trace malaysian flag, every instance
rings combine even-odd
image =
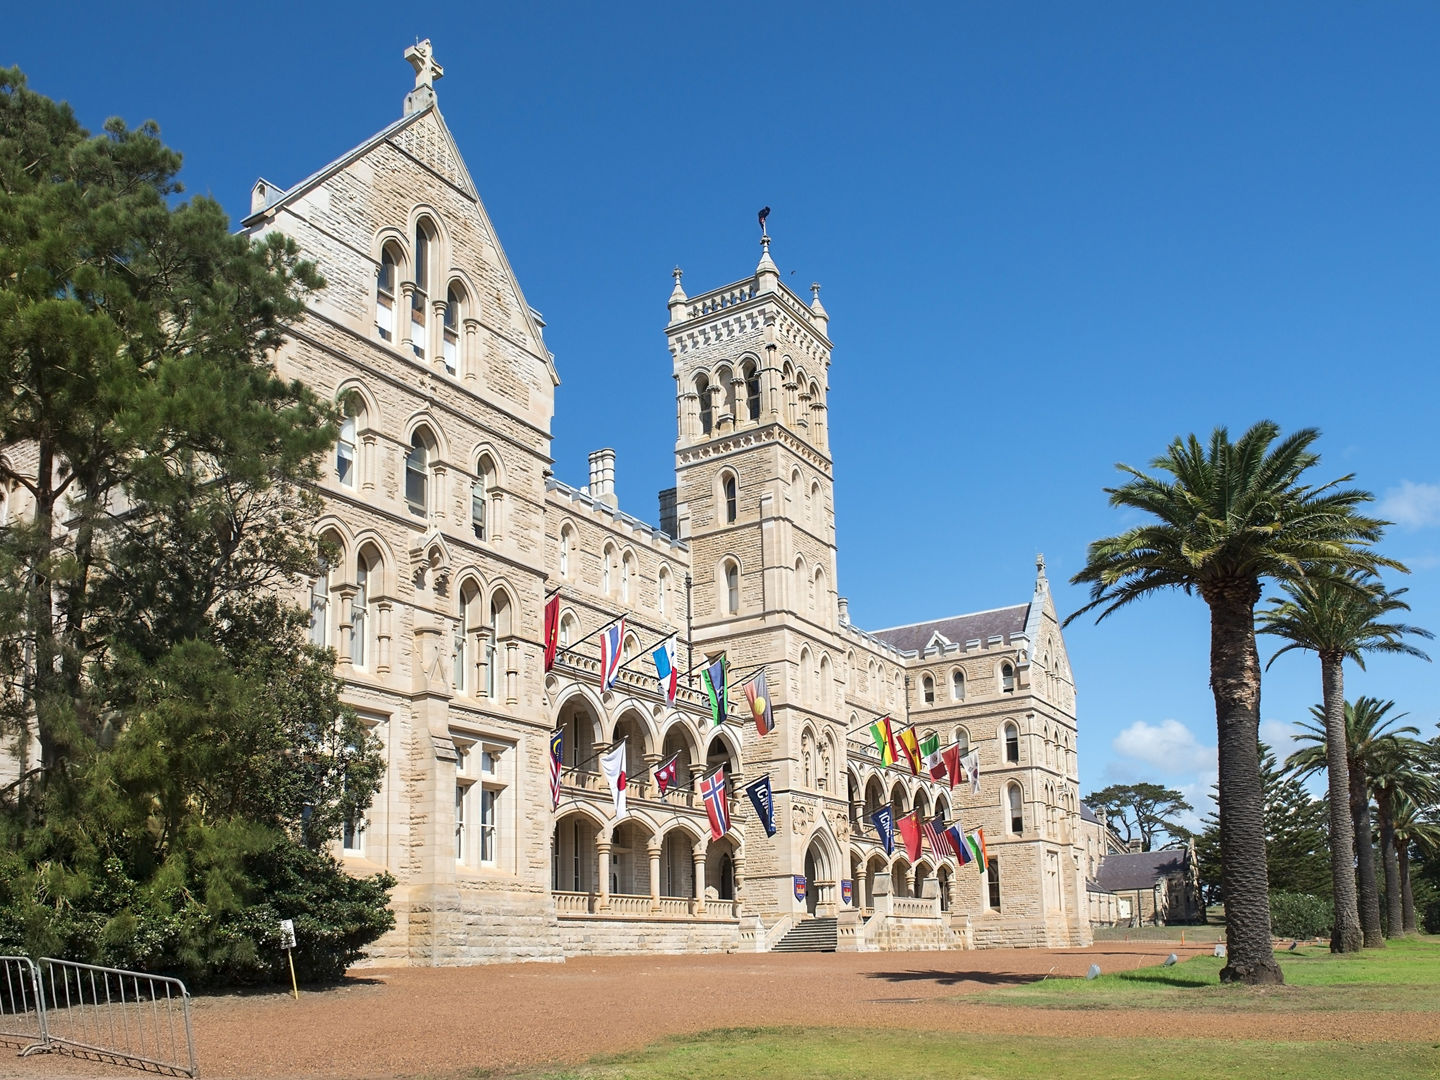
[[[939,814],[933,821],[926,821],[923,826],[923,833],[933,853],[938,857],[943,858],[949,850],[949,845],[944,839],[945,823],[943,814]]]
[[[729,819],[726,788],[725,772],[723,766],[702,781],[702,793],[710,823],[713,838],[719,840],[729,829]]]
[[[602,691],[610,690],[618,676],[621,650],[624,632],[624,618],[622,617],[602,632],[600,640],[601,652],[601,661],[600,674]]]
[[[550,740],[550,778],[552,798],[552,808],[557,807],[560,800],[561,790],[561,776],[563,749],[563,729],[553,730]]]

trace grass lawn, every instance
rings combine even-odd
[[[752,1077],[859,1080],[902,1075],[907,1080],[1119,1080],[1211,1080],[1219,1076],[1265,1077],[1274,1080],[1342,1080],[1373,1075],[1392,1080],[1440,1077],[1440,1044],[1412,1041],[1344,1042],[1342,1036],[1326,1041],[1254,1041],[1174,1037],[1049,1037],[847,1028],[737,1028],[669,1039],[635,1052],[597,1059],[578,1067],[499,1074],[532,1080],[733,1080]],[[954,999],[1036,1011],[1034,1030],[1044,1032],[1046,1009],[1167,1009],[1229,1012],[1434,1010],[1440,993],[1440,936],[1392,942],[1388,948],[1338,958],[1319,946],[1278,953],[1288,983],[1283,988],[1219,988],[1220,958],[1198,957],[1169,968],[1157,967],[1085,979],[1059,978]]]
[[[1270,1080],[1346,1080],[1375,1074],[1390,1079],[1434,1077],[1440,1066],[1440,1050],[1428,1044],[1402,1043],[1365,1044],[1097,1038],[1070,1039],[846,1029],[804,1029],[724,1029],[693,1037],[670,1039],[638,1052],[597,1060],[573,1069],[518,1074],[533,1080],[742,1080],[752,1077],[823,1078],[830,1080],[865,1080],[901,1076],[909,1080],[1132,1080],[1212,1080],[1221,1076],[1264,1077]]]
[[[1440,936],[1393,940],[1386,949],[1336,956],[1325,945],[1277,952],[1286,980],[1286,986],[1241,990],[1246,1011],[1405,1010],[1432,1010],[1440,1003]],[[1225,1010],[1236,1007],[1236,988],[1219,986],[1218,978],[1225,959],[1205,955],[1168,968],[1153,967],[1101,976],[1094,980],[1057,978],[969,997],[965,1000],[1011,1006],[1022,1005],[1040,1008],[1103,1009],[1145,1007]]]

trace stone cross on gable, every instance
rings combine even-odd
[[[416,78],[415,89],[433,88],[434,81],[442,77],[444,73],[443,68],[434,60],[432,44],[428,38],[406,49],[404,57],[414,67]]]

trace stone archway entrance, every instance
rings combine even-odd
[[[808,916],[835,917],[837,910],[838,893],[837,872],[838,860],[837,853],[831,849],[827,835],[818,831],[807,846],[803,864],[806,884],[805,907]]]

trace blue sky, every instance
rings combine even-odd
[[[1259,418],[1322,429],[1320,476],[1353,472],[1394,522],[1384,549],[1410,564],[1411,621],[1440,630],[1440,447],[1435,406],[1440,223],[1440,8],[1424,4],[1102,5],[424,5],[163,5],[126,9],[81,3],[9,12],[0,63],[21,65],[36,90],[71,101],[83,123],[154,118],[185,157],[188,190],[215,195],[238,221],[256,176],[288,186],[396,118],[412,76],[400,53],[418,37],[430,37],[446,73],[436,90],[529,301],[545,314],[560,373],[553,451],[559,477],[581,484],[588,450],[613,445],[622,506],[653,520],[656,490],[671,484],[675,404],[663,332],[672,265],[683,265],[691,294],[751,274],[757,257],[755,211],[770,204],[774,257],[797,292],[820,280],[835,344],[830,397],[842,590],[858,626],[877,627],[1025,601],[1042,550],[1063,614],[1084,602],[1068,582],[1091,540],[1132,524],[1104,502],[1117,460],[1143,466],[1176,435],[1227,424],[1237,433]],[[1101,625],[1074,623],[1067,638],[1079,686],[1082,792],[1116,781],[1156,779],[1202,796],[1213,778],[1215,736],[1204,603],[1181,595],[1141,604]],[[1412,660],[1380,660],[1348,673],[1348,690],[1390,698],[1430,735],[1437,717],[1435,666]],[[1276,741],[1319,695],[1318,661],[1286,655],[1263,684],[1265,733]]]

